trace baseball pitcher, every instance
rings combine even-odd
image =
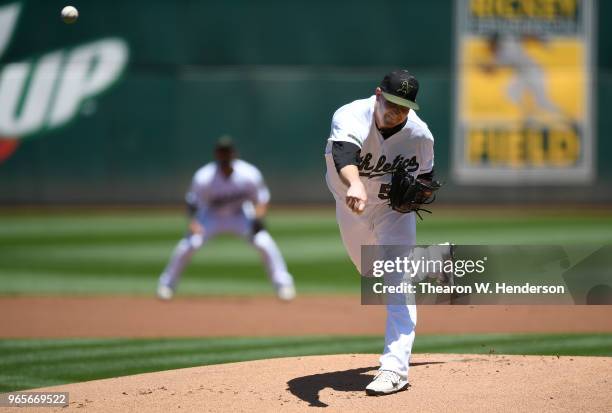
[[[336,215],[342,239],[349,256],[356,267],[361,273],[361,245],[402,245],[413,246],[416,242],[416,224],[415,215],[428,200],[439,185],[433,181],[434,161],[434,139],[426,124],[413,112],[419,109],[416,98],[419,87],[418,81],[407,70],[397,70],[386,75],[372,97],[354,101],[339,108],[333,116],[330,136],[327,143],[325,154],[327,168],[326,179],[328,186],[336,201]],[[387,305],[387,316],[384,352],[380,358],[381,367],[374,380],[365,388],[368,395],[388,394],[405,389],[408,384],[409,360],[414,339],[417,318],[415,305]],[[420,183],[416,191],[409,190],[412,199],[394,195],[400,186],[395,185],[395,181],[409,182],[407,187],[414,188],[414,183]]]

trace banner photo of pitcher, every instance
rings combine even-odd
[[[456,58],[455,115],[453,155],[453,171],[458,182],[473,184],[566,184],[570,182],[591,182],[594,177],[594,154],[592,88],[592,27],[593,3],[587,0],[550,1],[545,4],[528,0],[509,2],[463,0],[458,2],[456,12],[457,29]]]

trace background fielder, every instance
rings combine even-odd
[[[191,218],[188,234],[178,243],[170,260],[159,280],[158,295],[160,299],[171,299],[183,270],[190,260],[194,252],[210,239],[220,233],[233,233],[250,242],[259,252],[264,262],[266,270],[279,298],[283,300],[292,300],[296,295],[292,276],[288,273],[286,265],[281,253],[273,239],[265,229],[263,223],[270,197],[269,191],[259,170],[254,166],[240,159],[235,159],[235,149],[231,139],[224,137],[217,144],[215,150],[215,161],[204,166],[195,173],[190,191],[185,195]]]
[[[433,137],[427,126],[413,111],[419,108],[416,99],[419,85],[416,79],[405,70],[399,70],[386,75],[374,95],[369,98],[355,101],[339,108],[333,116],[331,132],[325,152],[327,168],[326,181],[336,201],[336,214],[343,242],[350,257],[357,269],[361,272],[361,245],[416,245],[415,213],[400,213],[388,207],[391,173],[398,168],[404,168],[412,175],[432,180],[434,162]],[[375,395],[392,393],[407,388],[408,365],[415,334],[416,318],[416,305],[387,305],[387,317],[384,352],[380,359],[381,367],[374,381],[367,386],[366,393]]]

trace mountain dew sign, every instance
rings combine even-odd
[[[127,43],[119,38],[102,38],[67,49],[51,50],[31,59],[15,62],[6,62],[3,57],[17,30],[20,14],[26,11],[20,2],[0,6],[0,162],[9,157],[17,147],[21,139],[63,126],[77,116],[83,102],[110,88],[118,79],[128,63],[129,51]]]

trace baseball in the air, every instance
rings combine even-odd
[[[70,24],[75,23],[77,19],[79,14],[77,9],[75,7],[71,6],[67,6],[62,9],[61,14],[62,19],[66,24]]]

